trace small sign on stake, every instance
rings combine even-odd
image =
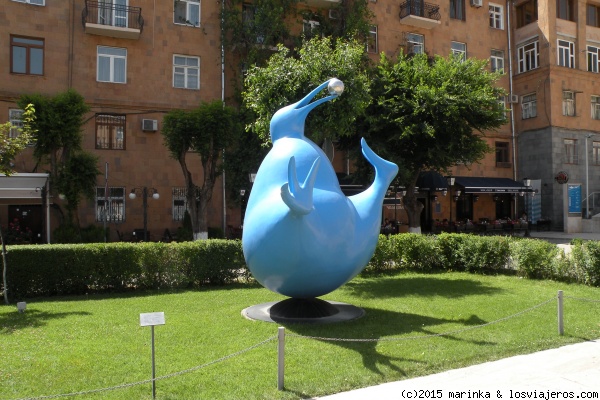
[[[152,363],[152,393],[153,399],[156,398],[155,366],[155,356],[154,333],[154,326],[159,325],[164,325],[165,321],[164,312],[156,312],[152,313],[140,313],[140,326],[151,326],[151,341]]]

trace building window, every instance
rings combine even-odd
[[[530,0],[521,4],[516,7],[517,21],[517,28],[519,28],[532,23],[538,20],[538,7],[537,0]]]
[[[185,213],[187,209],[187,201],[186,196],[187,192],[186,188],[180,187],[173,187],[172,190],[172,213],[173,221],[183,221]]]
[[[407,54],[424,54],[424,36],[419,34],[410,33],[406,33]]]
[[[570,68],[575,68],[575,43],[569,41],[558,39],[558,53],[557,51],[558,59],[557,61],[559,66],[562,66]]]
[[[599,61],[600,48],[592,46],[587,46],[587,57],[588,71],[592,72],[597,73],[600,71],[599,64],[600,59]]]
[[[600,96],[591,96],[591,115],[592,119],[599,120],[600,120]]]
[[[526,95],[522,97],[522,119],[526,119],[533,118],[537,116],[537,97],[536,93],[531,93],[533,94]]]
[[[458,57],[462,60],[460,61],[465,61],[466,59],[466,45],[465,43],[455,42],[451,42],[451,51],[453,55]]]
[[[489,3],[489,21],[490,27],[498,29],[504,29],[503,24],[503,7],[499,5]]]
[[[509,142],[495,142],[496,156],[496,167],[503,168],[509,168],[513,166],[510,161]]]
[[[367,52],[372,53],[378,53],[378,41],[377,26],[373,25],[371,25],[369,29],[369,34],[367,42]]]
[[[120,222],[124,222],[125,218],[125,187],[109,187],[107,192],[105,187],[96,187],[96,222]]]
[[[44,75],[44,39],[30,38],[14,36],[11,36],[11,73],[31,75]]]
[[[592,144],[592,153],[593,151],[592,157],[592,161],[593,165],[600,165],[600,142],[596,141],[595,140]]]
[[[566,164],[578,164],[577,145],[577,140],[571,139],[564,139],[565,161]]]
[[[13,1],[25,3],[35,5],[44,6],[45,4],[45,0],[13,0]]]
[[[465,0],[450,0],[450,18],[462,20],[464,21],[465,19]]]
[[[173,60],[173,87],[178,88],[192,89],[199,90],[199,85],[200,61],[199,57],[193,57],[178,55],[174,55]]]
[[[504,52],[499,50],[491,50],[490,64],[492,73],[493,72],[504,72]]]
[[[519,73],[525,72],[534,69],[538,68],[539,64],[539,41],[535,41],[518,46],[517,53],[518,51],[518,63]]]
[[[11,127],[9,133],[9,137],[16,138],[20,133],[23,126],[22,120],[23,110],[19,109],[9,109],[9,120]]]
[[[589,4],[587,4],[587,25],[595,27],[600,27],[600,6]]]
[[[575,116],[575,93],[572,91],[563,91],[563,115],[568,116]]]
[[[573,21],[574,21],[573,2],[573,0],[557,0],[557,18]]]
[[[304,20],[303,23],[303,33],[306,38],[311,38],[319,35],[320,33],[320,24],[318,21],[310,20]]]
[[[125,150],[125,139],[126,117],[125,115],[97,114],[96,117],[96,149],[100,149]]]
[[[174,0],[174,24],[190,25],[196,27],[200,27],[200,0]]]
[[[97,81],[101,82],[122,83],[126,83],[126,71],[127,49],[123,48],[117,48],[101,46],[98,46],[97,51]]]

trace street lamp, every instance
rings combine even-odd
[[[136,191],[139,191],[141,194],[143,202],[143,223],[144,237],[144,241],[147,241],[148,237],[147,232],[147,209],[148,205],[147,200],[150,195],[154,200],[158,200],[160,196],[158,192],[154,187],[150,189],[151,193],[149,193],[149,189],[145,186],[140,188],[138,187],[132,189],[129,195],[129,199],[133,200],[137,197],[136,195]]]
[[[452,210],[453,206],[452,202],[453,198],[452,194],[452,190],[455,183],[455,177],[450,176],[448,177],[447,178],[447,182],[449,187],[450,193],[450,213],[449,226],[452,222]]]
[[[526,186],[525,192],[525,196],[526,210],[527,210],[526,215],[526,230],[524,236],[525,237],[530,237],[530,231],[529,227],[530,223],[530,218],[528,205],[529,203],[528,198],[529,200],[529,191],[531,183],[531,179],[527,178],[524,178],[523,181],[524,186]]]
[[[244,219],[244,213],[243,209],[244,205],[244,198],[246,191],[245,189],[240,189],[240,218],[241,224],[240,222],[240,227],[243,227]]]

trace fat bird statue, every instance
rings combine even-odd
[[[375,168],[375,178],[368,190],[347,198],[342,192],[334,170],[327,157],[320,147],[304,136],[305,120],[310,111],[321,104],[337,98],[345,90],[341,80],[334,78],[323,83],[298,102],[279,109],[273,116],[270,123],[270,132],[273,146],[259,168],[249,199],[245,216],[242,242],[245,259],[252,274],[262,285],[274,292],[297,299],[315,298],[333,291],[357,275],[367,265],[375,250],[380,230],[382,205],[385,193],[398,170],[397,165],[381,158],[370,149],[365,140],[361,140],[362,154]],[[327,86],[330,95],[310,103],[312,99]]]

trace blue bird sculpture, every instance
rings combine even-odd
[[[323,83],[298,102],[282,108],[275,113],[270,122],[270,132],[273,146],[259,168],[248,202],[243,227],[242,245],[246,262],[255,279],[271,291],[294,298],[305,299],[321,296],[338,288],[362,271],[374,253],[380,230],[383,199],[388,188],[398,171],[397,165],[381,158],[370,149],[365,140],[361,140],[362,153],[375,169],[374,183],[363,192],[347,198],[342,192],[335,171],[321,148],[304,136],[305,118],[315,107],[338,97],[343,90],[342,82],[334,78]],[[312,98],[329,85],[332,94],[311,103]]]

